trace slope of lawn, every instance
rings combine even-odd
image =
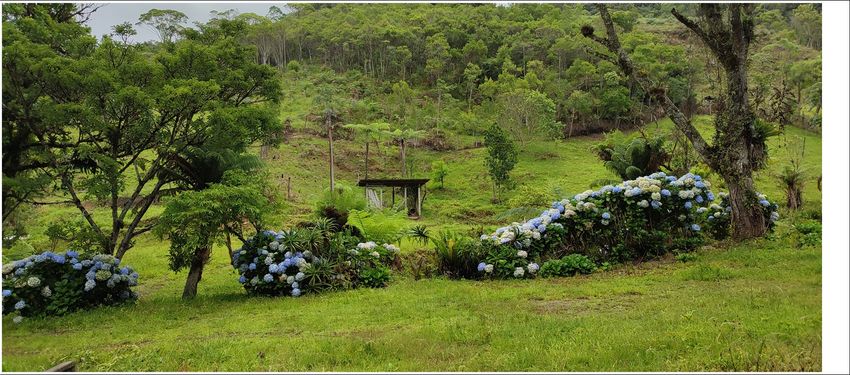
[[[821,364],[821,247],[801,247],[794,238],[791,218],[782,218],[778,232],[767,239],[744,243],[718,243],[700,250],[694,262],[682,263],[670,258],[573,278],[514,281],[454,281],[441,278],[416,281],[398,274],[386,289],[346,291],[299,298],[253,298],[243,292],[223,246],[216,246],[195,300],[187,303],[179,299],[186,273],[168,272],[167,243],[149,235],[142,236],[123,261],[140,272],[139,301],[132,306],[102,308],[57,318],[32,318],[18,325],[3,317],[3,371],[42,371],[63,360],[79,360],[79,371],[608,371],[620,370],[716,371],[819,371]],[[497,216],[509,206],[491,201],[491,187],[483,163],[485,149],[474,146],[472,137],[453,137],[456,149],[442,153],[414,147],[407,154],[424,178],[432,160],[443,159],[451,170],[444,189],[429,186],[422,223],[433,229],[483,230],[504,222]],[[270,173],[285,195],[285,177],[292,177],[293,198],[286,202],[285,214],[269,223],[278,229],[309,218],[314,202],[327,185],[327,142],[306,130],[302,118],[309,100],[295,95],[283,116],[295,118],[296,134],[266,157]],[[598,136],[559,141],[538,139],[519,145],[519,162],[512,174],[518,184],[570,195],[586,190],[594,180],[613,178],[589,149],[600,140]],[[814,180],[821,172],[821,137],[813,133],[789,127],[784,136],[770,139],[771,162],[757,177],[757,188],[780,203],[784,196],[775,176],[790,159],[784,146],[791,139],[806,139],[804,165],[811,179],[804,189],[805,209],[820,211],[821,197]],[[336,144],[337,180],[352,185],[362,176],[363,145],[354,139],[342,139]],[[39,207],[30,230],[29,242],[41,246],[48,243],[43,231],[51,222],[80,215],[74,208]],[[385,142],[372,150],[370,177],[398,177],[398,147]],[[695,123],[708,136],[711,118],[699,116]],[[27,255],[4,247],[3,262]],[[670,128],[669,120],[648,126],[648,130]],[[415,251],[414,244],[403,242],[402,252]],[[154,205],[149,216],[159,215],[163,207]],[[104,211],[99,211],[97,220],[109,220]],[[505,193],[506,201],[520,189]]]

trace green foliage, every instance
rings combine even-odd
[[[431,236],[430,232],[426,226],[422,225],[413,225],[407,232],[406,236],[412,239],[420,244],[420,245],[425,246],[430,242]]]
[[[651,174],[659,171],[663,165],[669,161],[671,157],[665,148],[665,136],[651,138],[628,136],[619,131],[606,134],[605,140],[601,143],[596,145],[595,149],[599,157],[607,168],[624,180],[634,179],[640,176]]]
[[[188,267],[196,260],[199,251],[211,249],[214,242],[229,232],[241,238],[247,238],[243,225],[248,222],[253,230],[263,227],[264,216],[274,211],[274,205],[269,196],[271,188],[266,182],[265,176],[234,170],[225,173],[221,183],[213,184],[204,190],[184,192],[167,201],[155,231],[162,238],[168,238],[171,243],[169,250],[169,268],[176,272]]]
[[[693,262],[697,260],[698,260],[698,256],[696,254],[688,252],[683,252],[685,253],[680,253],[675,256],[676,260],[683,263]]]
[[[408,224],[406,216],[401,212],[395,212],[390,210],[380,211],[366,211],[353,209],[349,212],[347,224],[358,229],[365,238],[381,243],[395,243],[399,241],[407,230]]]
[[[314,212],[317,217],[322,217],[330,219],[336,224],[337,228],[341,228],[348,223],[350,210],[365,210],[366,206],[366,201],[363,195],[350,186],[340,183],[336,183],[333,191],[326,189],[321,197],[315,204]]]
[[[821,242],[822,225],[819,221],[811,220],[806,221],[802,221],[794,224],[794,227],[799,235],[799,243],[803,246],[818,246]]]
[[[390,268],[380,265],[375,267],[363,268],[359,273],[359,285],[369,288],[381,288],[386,286],[389,282],[391,278]]]
[[[520,185],[514,192],[514,194],[507,202],[508,207],[513,208],[530,207],[534,208],[535,216],[538,212],[540,207],[548,206],[556,197],[550,189],[534,185]]]
[[[452,231],[442,231],[431,238],[437,257],[437,261],[441,272],[451,278],[470,278],[475,277],[479,254],[476,242],[470,238]]]
[[[439,263],[435,252],[429,249],[417,249],[416,251],[404,253],[400,255],[400,259],[401,271],[415,280],[430,278],[439,274]]]
[[[595,271],[597,267],[594,262],[584,255],[578,254],[571,254],[561,258],[547,261],[540,267],[539,274],[542,277],[552,277],[573,276],[579,274],[589,274]]]
[[[60,243],[71,249],[78,249],[83,252],[96,252],[104,246],[102,239],[94,230],[90,225],[82,220],[71,220],[62,218],[58,221],[52,222],[46,229],[44,233],[51,242],[51,250],[55,251],[59,247]]]
[[[431,163],[431,173],[432,171],[431,179],[440,183],[439,188],[442,189],[444,188],[444,182],[446,177],[448,176],[449,172],[448,168],[446,164],[443,160],[437,160]]]
[[[499,125],[494,123],[484,135],[484,142],[487,149],[487,155],[485,159],[485,164],[487,168],[494,185],[494,198],[498,198],[498,192],[506,186],[510,181],[510,172],[516,164],[518,159],[516,147]]]

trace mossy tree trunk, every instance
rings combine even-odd
[[[197,288],[202,276],[203,271],[205,264],[209,261],[211,253],[211,247],[208,246],[197,248],[193,260],[192,259],[187,277],[182,296],[183,299],[193,299],[197,294]]]

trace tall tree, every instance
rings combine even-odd
[[[763,212],[753,186],[753,173],[764,166],[766,157],[765,139],[769,132],[759,126],[749,104],[747,62],[750,46],[753,36],[754,4],[699,4],[699,21],[695,21],[672,9],[673,16],[700,38],[721,64],[725,73],[726,89],[722,98],[722,110],[715,118],[715,134],[712,144],[708,144],[690,121],[667,95],[664,90],[653,86],[644,76],[621,45],[613,22],[605,4],[596,4],[606,30],[607,37],[596,36],[591,26],[583,26],[582,34],[607,48],[625,75],[645,92],[651,94],[660,104],[676,126],[689,140],[696,151],[708,165],[722,177],[730,191],[734,236],[739,239],[756,237],[764,234],[767,228]]]
[[[189,178],[198,171],[183,167],[197,150],[230,150],[240,153],[256,140],[265,138],[277,131],[280,125],[276,118],[274,106],[281,93],[274,69],[255,64],[253,48],[241,45],[224,30],[211,35],[201,31],[175,43],[172,48],[162,49],[152,58],[142,45],[128,44],[106,36],[91,54],[77,58],[47,59],[45,73],[27,85],[48,88],[47,96],[61,94],[65,99],[40,103],[44,116],[38,119],[38,125],[52,130],[54,137],[40,157],[44,165],[42,171],[54,181],[55,194],[78,209],[100,241],[100,251],[121,258],[133,245],[134,238],[153,229],[156,220],[145,215],[152,204],[164,196],[196,188]],[[109,217],[107,224],[95,218],[104,205]]]
[[[167,9],[151,9],[140,16],[137,25],[145,25],[156,31],[162,43],[171,43],[173,40],[184,28],[183,23],[187,22],[188,18],[184,13],[175,10]]]

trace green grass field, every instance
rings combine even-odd
[[[684,263],[669,258],[573,278],[502,281],[455,281],[439,278],[416,281],[398,274],[388,288],[338,292],[294,298],[254,298],[244,294],[222,246],[216,247],[199,288],[199,297],[189,303],[179,299],[186,274],[168,271],[167,243],[145,234],[123,260],[140,272],[139,300],[135,305],[103,308],[56,318],[31,318],[16,326],[8,316],[3,319],[3,371],[41,371],[65,360],[77,360],[81,371],[665,371],[820,371],[821,363],[821,247],[800,247],[792,236],[791,218],[783,218],[775,235],[766,239],[744,243],[718,243],[699,250],[696,261]],[[408,154],[423,172],[432,160],[445,159],[451,170],[444,189],[429,188],[422,223],[433,229],[493,227],[507,206],[490,202],[490,184],[483,166],[484,149],[471,147],[473,139],[459,136],[455,141],[458,150],[438,153],[414,147]],[[564,141],[535,140],[520,146],[520,162],[512,174],[519,185],[527,185],[574,194],[587,189],[593,180],[613,177],[589,150],[599,137],[582,137]],[[267,164],[285,192],[284,175],[292,178],[294,196],[273,226],[288,226],[310,217],[313,202],[327,185],[326,142],[299,129],[291,141],[270,152]],[[757,187],[772,199],[782,202],[782,191],[774,176],[788,161],[783,143],[790,139],[806,139],[805,166],[812,178],[821,174],[821,136],[790,127],[783,136],[770,140],[771,162],[757,177]],[[351,139],[337,142],[338,180],[352,185],[362,172],[363,145]],[[41,207],[33,220],[29,242],[47,244],[43,228],[61,218],[80,214],[73,208]],[[398,175],[397,148],[387,144],[373,150],[371,177]],[[813,179],[804,189],[805,208],[819,210],[822,198]],[[304,107],[310,101],[295,94],[288,108]],[[697,122],[704,133],[710,131],[710,118],[700,117]],[[4,261],[26,255],[4,248]],[[291,109],[283,117],[303,118],[302,113]],[[414,251],[413,244],[403,243],[402,251]],[[156,205],[149,215],[157,215],[162,209]],[[662,121],[657,127],[670,127],[669,121]],[[97,218],[108,219],[101,210]]]

